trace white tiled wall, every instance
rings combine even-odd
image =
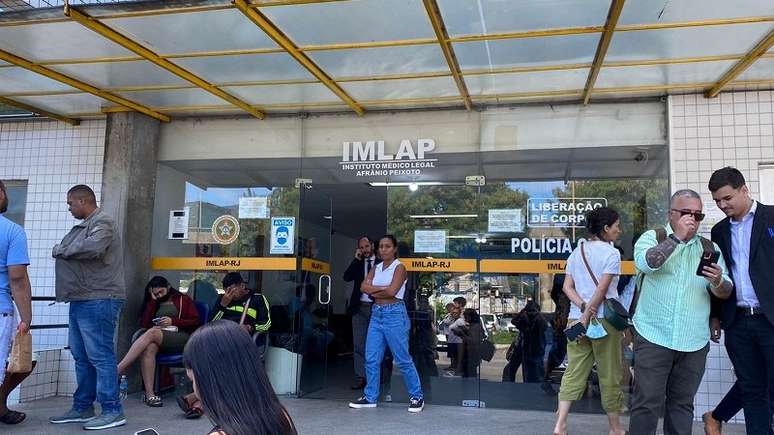
[[[716,99],[705,99],[701,94],[677,95],[669,97],[670,128],[673,189],[690,188],[700,193],[707,207],[714,207],[707,183],[713,171],[725,166],[733,166],[740,170],[745,176],[754,198],[760,199],[761,188],[774,190],[774,186],[760,186],[759,165],[774,162],[774,112],[772,108],[774,91],[755,91],[723,93]],[[735,381],[732,366],[723,345],[712,344],[707,363],[707,369],[695,401],[697,416],[715,407]]]
[[[76,222],[67,210],[66,193],[74,184],[87,184],[93,188],[99,200],[101,191],[106,121],[86,121],[76,127],[54,121],[38,120],[21,122],[0,122],[0,180],[28,180],[28,188],[25,221],[31,264],[29,268],[33,296],[54,296],[54,263],[51,257],[51,249],[70,229]],[[59,379],[51,380],[54,365],[58,371],[60,358],[70,359],[69,352],[41,352],[41,364],[10,399],[26,399],[43,397],[52,390],[57,393]],[[33,302],[33,325],[68,324],[68,305],[46,302]],[[67,329],[33,330],[33,345],[35,350],[60,349],[67,345]],[[44,358],[55,358],[55,363]]]

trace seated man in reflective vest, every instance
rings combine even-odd
[[[255,340],[258,346],[265,346],[267,342],[267,333],[271,325],[270,312],[270,306],[266,298],[261,294],[248,289],[240,273],[236,272],[230,272],[224,277],[222,282],[225,293],[217,298],[209,321],[222,320],[229,320],[238,323],[251,335],[259,333]],[[187,419],[196,419],[203,415],[201,404],[194,392],[184,396],[177,396],[177,402]]]
[[[271,326],[270,311],[270,306],[266,298],[261,294],[248,289],[240,273],[236,272],[230,272],[222,280],[225,293],[218,298],[213,308],[210,321],[224,319],[239,323],[249,334],[260,333],[256,340],[259,347],[266,344],[266,334]]]

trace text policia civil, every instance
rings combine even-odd
[[[395,154],[386,154],[385,149],[385,140],[377,140],[343,142],[341,169],[345,171],[352,171],[358,177],[393,176],[416,176],[421,175],[422,170],[435,168],[437,159],[428,158],[427,154],[435,150],[436,144],[433,139],[417,139],[414,144],[411,139],[403,139],[400,143]]]

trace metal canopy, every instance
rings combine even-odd
[[[69,14],[61,7],[0,13],[0,93],[3,103],[48,116],[73,121],[119,111],[138,110],[164,120],[179,115],[248,114],[260,118],[263,114],[332,111],[366,113],[370,110],[436,107],[467,107],[525,101],[536,102],[572,101],[587,103],[602,99],[662,95],[678,92],[703,92],[708,98],[735,89],[774,89],[774,1],[762,0],[381,0],[176,0],[84,5],[71,2]]]

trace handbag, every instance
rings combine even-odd
[[[626,330],[631,325],[629,313],[617,299],[609,298],[603,302],[604,310],[604,318],[611,326],[620,331]],[[585,254],[584,244],[581,244],[580,247],[583,260],[587,270],[595,285],[596,286],[600,285],[598,281],[590,267]]]
[[[5,372],[12,373],[27,373],[32,371],[32,334],[28,332],[24,334],[17,332],[15,338],[14,338],[8,365]]]
[[[482,343],[481,341],[480,355],[483,360],[490,362],[493,358],[496,350],[494,344],[487,338],[483,338]]]

